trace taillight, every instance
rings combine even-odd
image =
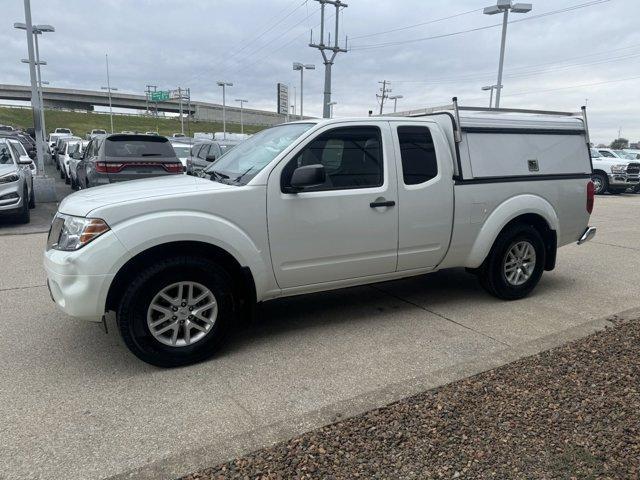
[[[587,185],[587,196],[586,209],[589,214],[591,214],[593,210],[594,205],[595,193],[595,189],[594,185],[592,181],[589,181]]]
[[[96,162],[95,167],[96,172],[101,173],[117,173],[121,171],[124,165],[125,164],[119,163]]]
[[[183,167],[182,163],[178,162],[179,163],[164,163],[163,166],[167,172],[172,173],[183,173]]]

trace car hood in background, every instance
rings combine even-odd
[[[95,187],[77,192],[65,198],[59,206],[59,211],[66,214],[80,216],[85,216],[91,211],[104,206],[146,200],[158,197],[178,196],[193,193],[200,190],[212,190],[234,188],[238,187],[219,183],[196,177],[177,174],[130,181]],[[122,208],[128,208],[124,204]]]
[[[15,165],[13,163],[9,164],[4,164],[0,165],[0,176],[2,176],[11,173],[17,173]]]

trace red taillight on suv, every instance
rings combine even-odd
[[[183,173],[184,168],[182,164],[183,163],[177,162],[179,163],[164,163],[163,166],[167,172],[176,174],[181,173]]]
[[[117,173],[121,171],[124,165],[125,164],[119,163],[96,162],[95,167],[96,172],[101,173]]]
[[[593,210],[594,205],[595,193],[595,189],[594,185],[592,181],[589,181],[587,185],[587,197],[586,208],[588,213],[591,214]]]

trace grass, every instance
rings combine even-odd
[[[110,119],[108,114],[54,110],[45,110],[45,122],[48,133],[59,127],[70,128],[75,134],[83,137],[88,132],[98,127],[110,131]],[[156,131],[162,135],[169,135],[181,131],[179,118],[165,118],[159,117],[156,121],[154,117],[123,115],[113,114],[114,132],[127,131],[137,131],[141,132]],[[24,108],[0,107],[0,124],[11,125],[15,127],[26,128],[33,126],[32,109]],[[191,121],[187,123],[185,118],[185,133],[202,132],[215,132],[222,131],[222,123],[213,122]],[[250,125],[245,125],[244,129],[245,133],[254,133],[266,127]],[[240,125],[227,122],[227,131],[240,133]]]

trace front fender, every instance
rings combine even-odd
[[[555,230],[558,238],[560,238],[559,225],[558,217],[554,209],[549,202],[540,196],[529,194],[525,194],[512,197],[500,204],[493,210],[484,223],[478,234],[465,263],[465,267],[472,268],[477,268],[483,263],[495,241],[497,237],[504,227],[515,218],[527,214],[534,214],[538,215],[544,219],[552,230]]]
[[[224,218],[200,212],[170,211],[161,211],[130,219],[118,224],[113,227],[113,232],[131,255],[117,267],[116,271],[120,269],[128,259],[150,248],[171,242],[190,241],[207,243],[218,247],[226,251],[234,257],[241,266],[249,267],[254,278],[258,295],[266,290],[269,282],[268,274],[271,270],[270,265],[266,264],[265,258],[266,246],[259,247],[241,227]]]

